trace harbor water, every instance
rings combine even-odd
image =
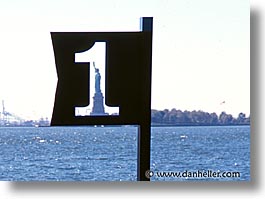
[[[0,181],[133,181],[137,180],[137,127],[130,126],[108,127],[81,127],[0,127]],[[232,178],[202,177],[196,178],[192,178],[188,176],[181,177],[169,176],[152,176],[150,181],[185,181],[189,180],[226,181],[250,181],[250,126],[202,126],[200,127],[151,127],[151,161],[150,168],[154,174],[158,172],[193,172],[197,171],[204,172],[208,171],[217,172],[240,172],[240,177]]]

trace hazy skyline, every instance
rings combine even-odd
[[[77,0],[73,1],[48,1],[38,2],[28,0],[22,1],[2,1],[0,8],[1,25],[0,40],[0,75],[0,100],[5,100],[6,110],[25,118],[51,117],[57,80],[50,32],[57,31],[139,31],[139,17],[150,16],[154,17],[153,48],[152,99],[152,109],[176,108],[182,110],[200,110],[219,113],[225,111],[235,116],[242,112],[248,115],[250,111],[250,58],[249,1],[245,0],[196,0],[124,1],[119,0],[109,1],[98,0],[94,1]]]

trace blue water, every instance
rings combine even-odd
[[[14,127],[0,128],[0,180],[17,181],[92,181],[96,180],[119,181],[131,181],[136,180],[137,172],[137,127],[129,127],[46,127],[34,128]],[[250,126],[234,126],[232,127],[152,127],[151,136],[151,170],[155,172],[166,171],[205,171],[209,170],[216,171],[235,171],[240,172],[240,178],[202,178],[198,179],[169,177],[161,177],[153,176],[151,180],[173,181],[192,180],[219,180],[223,181],[230,180],[234,181],[243,180],[250,180]]]

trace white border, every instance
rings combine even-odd
[[[253,19],[251,19],[251,33],[251,90],[251,117],[252,121],[251,134],[251,166],[252,182],[247,182],[205,183],[141,183],[53,183],[26,183],[0,182],[0,198],[6,199],[43,198],[56,199],[61,198],[66,199],[87,198],[91,197],[96,198],[129,198],[143,197],[158,198],[201,198],[205,199],[220,198],[238,198],[242,199],[249,198],[264,198],[265,193],[264,184],[265,175],[261,168],[264,168],[264,154],[262,155],[264,148],[264,137],[265,133],[264,128],[264,116],[261,114],[265,112],[262,102],[264,102],[264,68],[263,70],[264,41],[262,37],[265,25],[264,22],[265,4],[265,0],[251,0],[251,8]]]

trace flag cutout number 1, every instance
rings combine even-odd
[[[124,32],[51,32],[57,75],[58,79],[51,122],[51,126],[68,126],[91,125],[138,125],[137,164],[137,180],[150,181],[149,176],[146,176],[146,172],[150,170],[151,105],[151,85],[152,63],[152,43],[153,21],[153,17],[145,17],[140,19],[140,31]]]
[[[89,67],[90,81],[89,85],[90,85],[89,91],[90,101],[89,105],[85,107],[75,107],[75,116],[91,116],[89,115],[104,116],[109,115],[109,114],[119,116],[119,107],[111,107],[106,105],[105,100],[106,74],[106,42],[95,42],[95,44],[89,49],[83,52],[79,52],[75,53],[75,63],[91,63],[87,65]],[[94,110],[92,108],[97,109],[97,105],[101,110]]]

